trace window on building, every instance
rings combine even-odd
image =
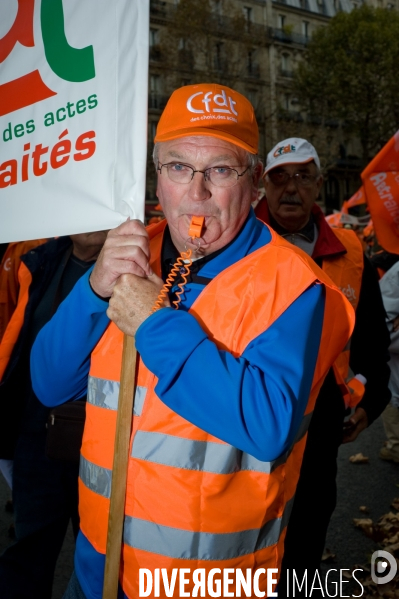
[[[157,122],[153,121],[150,122],[149,133],[150,138],[150,142],[151,144],[154,138],[155,138],[157,126]]]
[[[222,69],[222,50],[223,44],[222,42],[218,42],[215,46],[215,69],[220,70]]]
[[[246,27],[247,31],[250,31],[252,20],[252,8],[247,6],[244,6],[243,9],[246,23]]]
[[[286,19],[285,15],[278,15],[278,27],[279,29],[283,29],[285,24],[285,19]]]
[[[150,109],[160,109],[164,106],[161,105],[162,101],[162,97],[160,93],[161,87],[161,83],[159,75],[150,74],[149,81],[149,86],[148,105]]]
[[[247,66],[248,72],[250,75],[253,71],[253,52],[251,51],[249,51],[247,55]]]
[[[222,0],[214,0],[214,13],[219,24],[222,24],[223,8],[223,4]]]
[[[153,47],[158,45],[159,43],[159,33],[158,29],[150,28],[149,37],[149,43],[150,47]]]
[[[254,89],[248,89],[246,93],[246,95],[248,99],[251,103],[254,108],[258,107],[257,106],[258,98],[258,90]]]
[[[289,54],[284,53],[281,57],[281,70],[287,73],[290,69],[290,58]]]
[[[283,96],[283,106],[285,110],[290,110],[290,94],[286,93]]]
[[[160,91],[160,76],[151,74],[150,77],[149,86],[150,90],[149,90],[151,94],[158,94]]]
[[[307,39],[309,36],[309,22],[307,21],[302,21],[302,33]]]
[[[251,22],[252,20],[252,7],[244,6],[243,9],[244,15],[247,22]]]

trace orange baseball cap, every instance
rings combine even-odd
[[[203,83],[204,84],[191,85],[182,87],[173,92],[161,116],[154,139],[154,143],[167,141],[188,136],[202,135],[220,138],[243,148],[253,154],[258,153],[258,143],[259,133],[253,106],[244,96],[228,87],[217,84]]]

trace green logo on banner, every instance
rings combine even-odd
[[[42,0],[40,17],[45,55],[49,66],[58,77],[71,82],[81,82],[89,80],[95,77],[95,70],[93,46],[77,49],[70,46],[65,36],[64,19],[62,0]],[[38,70],[6,83],[0,85],[0,116],[4,115],[56,95],[56,93],[45,85]],[[0,39],[0,63],[5,61],[12,51],[17,42],[26,47],[34,47],[33,26],[34,0],[19,0],[16,18],[11,28],[5,36]]]
[[[81,82],[89,80],[95,77],[94,55],[92,45],[81,49],[77,49],[70,46],[65,36],[64,19],[62,0],[42,0],[41,9],[41,20],[42,34],[46,58],[50,67],[56,75],[67,81],[74,82]]]

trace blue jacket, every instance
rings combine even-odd
[[[196,319],[186,312],[203,288],[200,283],[187,283],[180,311],[163,309],[148,317],[139,328],[136,335],[136,346],[144,362],[158,377],[157,395],[173,410],[199,427],[261,460],[274,460],[291,444],[301,421],[308,399],[318,352],[324,312],[323,285],[312,285],[263,333],[249,345],[239,359],[217,348],[207,337]],[[57,405],[85,394],[91,353],[108,325],[107,304],[92,292],[86,275],[79,281],[70,295],[60,306],[54,318],[42,329],[34,345],[31,358],[32,379],[36,395],[47,405]],[[251,214],[236,239],[221,252],[208,259],[197,275],[210,279],[232,264],[270,241],[269,230]],[[104,556],[97,553],[81,532],[77,542],[75,565],[78,578],[88,599],[101,598],[102,576],[92,577],[88,572],[102,572]],[[188,385],[192,390],[195,379],[195,402],[183,401]]]

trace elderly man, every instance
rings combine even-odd
[[[256,594],[272,587],[263,568],[280,568],[284,531],[294,493],[310,413],[323,378],[349,337],[353,313],[343,295],[322,278],[324,274],[256,219],[251,207],[262,168],[257,158],[258,132],[252,105],[236,91],[213,83],[182,87],[172,94],[156,130],[154,158],[158,176],[157,194],[167,220],[145,229],[139,221],[127,221],[110,233],[92,274],[80,283],[37,340],[32,356],[35,390],[44,403],[55,404],[81,397],[88,390],[87,414],[80,466],[80,504],[81,530],[76,546],[75,573],[65,597],[100,598],[102,589],[114,437],[122,348],[122,331],[135,337],[140,357],[129,460],[120,582],[125,597],[137,598],[140,590],[140,568],[149,570],[156,586],[156,573],[162,569],[161,590],[171,584],[170,597],[194,592],[213,596],[222,569],[232,579],[239,568]],[[168,298],[173,299],[180,284],[178,311],[167,305],[151,314],[162,286],[176,260],[188,248],[194,253],[189,276],[184,265],[177,266],[181,279],[172,284]],[[204,226],[195,239],[189,231],[193,217],[204,217]],[[225,593],[231,592],[235,582],[226,583],[222,575]],[[342,319],[334,322],[335,309],[342,311]],[[178,570],[186,579],[175,582]]]
[[[378,282],[371,264],[363,254],[361,244],[354,232],[346,229],[331,229],[316,202],[323,182],[318,155],[314,147],[305,139],[291,138],[278,143],[268,154],[264,178],[266,195],[256,207],[257,216],[270,225],[289,242],[305,251],[331,278],[343,292],[356,310],[356,323],[349,349],[343,352],[328,375],[321,389],[311,423],[292,514],[287,530],[280,591],[285,597],[290,590],[285,588],[286,572],[295,568],[298,575],[307,570],[310,580],[320,563],[329,521],[336,504],[336,460],[339,443],[352,441],[382,412],[390,397],[388,386],[389,370],[387,365],[389,340]],[[344,424],[345,408],[356,408],[350,417]],[[306,596],[304,588],[301,595],[297,588],[295,596]]]

